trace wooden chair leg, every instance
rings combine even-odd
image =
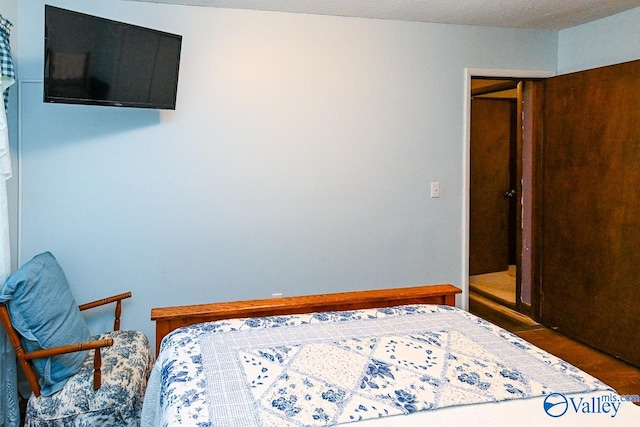
[[[25,350],[23,347],[19,336],[13,327],[11,323],[7,307],[5,303],[1,303],[0,306],[0,320],[2,323],[15,351],[19,364],[25,375],[36,397],[40,396],[40,386],[36,375],[29,361],[25,357]]]

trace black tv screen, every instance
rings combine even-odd
[[[48,102],[165,109],[175,109],[182,37],[177,35],[45,5],[44,101]]]

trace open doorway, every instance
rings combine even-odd
[[[518,106],[520,97],[519,80],[503,79],[471,78],[470,178],[469,284],[470,294],[479,295],[511,309],[515,310],[520,292],[517,274],[519,265],[517,243],[520,239],[518,223],[520,168],[518,164],[521,132],[519,132]]]
[[[515,263],[512,255],[499,271],[505,271],[515,276],[515,310],[503,305],[494,303],[500,310],[504,308],[507,312],[539,321],[541,317],[541,309],[539,275],[539,233],[540,224],[537,220],[539,205],[536,201],[541,199],[539,182],[541,173],[539,158],[542,151],[542,139],[540,122],[542,114],[544,79],[554,75],[553,71],[481,69],[467,68],[465,72],[466,107],[465,112],[466,131],[465,170],[466,179],[465,228],[466,256],[463,268],[466,276],[465,289],[468,294],[467,307],[473,311],[473,306],[478,307],[476,293],[470,291],[471,261],[474,253],[491,252],[486,246],[480,245],[480,250],[471,247],[471,189],[473,180],[471,176],[471,141],[472,81],[475,85],[473,97],[483,97],[482,91],[490,98],[498,98],[498,92],[509,91],[500,95],[509,98],[516,98],[516,115],[518,122],[516,126],[516,187],[511,179],[505,187],[499,186],[490,197],[487,192],[484,196],[512,204],[516,200]],[[509,142],[508,158],[505,162],[511,163],[513,156],[512,146]],[[495,169],[492,164],[484,168],[490,175]],[[506,237],[507,242],[504,246],[504,253],[509,253],[509,241]],[[513,107],[510,107],[507,122],[511,122]],[[505,195],[515,189],[516,193]],[[509,135],[512,131],[511,123]],[[484,89],[477,88],[482,85]]]

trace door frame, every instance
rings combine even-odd
[[[471,80],[475,77],[479,77],[521,79],[542,79],[555,76],[556,71],[540,70],[489,69],[481,68],[465,68],[464,85],[464,107],[463,118],[464,122],[463,143],[463,183],[464,187],[463,198],[463,222],[462,226],[463,234],[463,253],[462,262],[463,294],[462,309],[469,310],[469,268],[470,202],[470,151],[471,117]],[[516,305],[519,306],[519,301],[516,301]],[[534,306],[533,310],[535,313],[536,309]]]

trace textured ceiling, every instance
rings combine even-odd
[[[241,9],[356,17],[469,25],[559,30],[601,18],[636,7],[640,7],[640,0],[129,0],[158,3]]]

